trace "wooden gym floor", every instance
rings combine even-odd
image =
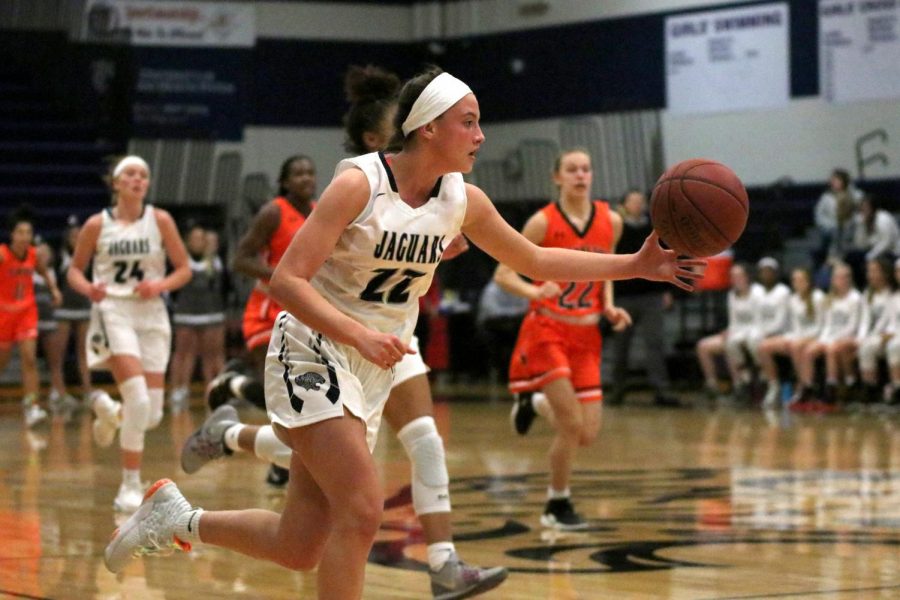
[[[542,530],[539,521],[547,484],[545,454],[551,436],[540,420],[528,436],[519,438],[509,430],[507,401],[469,400],[437,404],[437,420],[447,447],[457,546],[466,561],[510,567],[510,579],[483,598],[512,599],[675,598],[707,599],[788,598],[900,598],[900,417],[893,415],[769,415],[730,408],[653,409],[638,398],[627,406],[606,408],[600,442],[581,453],[572,487],[576,505],[593,523],[589,531],[565,534]],[[119,578],[105,571],[100,557],[114,525],[112,502],[121,476],[116,447],[102,450],[92,446],[90,420],[84,413],[67,424],[58,419],[26,433],[17,404],[6,401],[0,409],[0,597],[39,599],[276,599],[315,598],[314,575],[295,573],[223,550],[203,546],[188,555],[136,560]],[[268,507],[279,511],[284,496],[263,482],[267,466],[244,454],[220,460],[190,477],[180,472],[178,458],[182,441],[202,419],[202,410],[165,418],[159,430],[149,433],[143,478],[173,477],[191,502],[209,509]],[[425,550],[406,487],[409,471],[401,446],[386,428],[376,451],[388,500],[384,523],[370,558],[365,599],[430,598],[428,579],[422,568]],[[242,415],[260,420],[263,415],[248,408]]]

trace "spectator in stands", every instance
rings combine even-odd
[[[741,371],[743,360],[732,360],[731,356],[738,356],[736,350],[755,335],[758,325],[758,302],[762,294],[762,286],[752,283],[746,266],[737,262],[730,270],[731,288],[728,294],[728,325],[725,331],[701,339],[697,344],[697,352],[705,382],[705,389],[710,398],[719,396],[719,389],[716,365],[717,356],[725,355],[733,390],[739,394],[741,386],[748,380]]]
[[[817,341],[806,346],[800,354],[796,363],[798,380],[797,389],[790,403],[792,410],[832,410],[836,408],[837,386],[840,379],[840,365],[837,352],[843,340],[852,339],[858,331],[863,296],[853,287],[852,272],[849,266],[838,261],[833,268],[831,286],[827,297],[823,328]],[[815,388],[815,368],[817,359],[824,354],[826,358],[826,384],[823,403],[818,399],[822,396]]]
[[[37,259],[47,266],[47,279],[36,271],[33,275],[34,293],[38,311],[38,334],[40,345],[51,379],[51,388],[48,398],[48,405],[53,415],[59,415],[68,420],[79,406],[77,400],[65,393],[65,386],[63,377],[64,347],[57,342],[58,321],[55,316],[55,304],[49,281],[59,285],[54,271],[55,257],[52,247],[38,235],[35,235],[35,244]]]
[[[207,387],[224,366],[225,327],[224,266],[218,254],[209,255],[209,241],[206,230],[198,223],[194,223],[188,229],[184,239],[192,276],[191,280],[176,292],[172,318],[175,329],[175,346],[170,368],[170,407],[173,413],[178,413],[188,408],[189,390],[197,359],[201,360],[204,382]]]
[[[849,173],[845,169],[836,168],[832,171],[829,181],[829,189],[822,194],[815,207],[815,222],[820,234],[820,247],[814,254],[814,263],[816,268],[829,259],[843,258],[843,245],[846,235],[844,231],[862,198],[862,193],[851,185]]]
[[[480,294],[476,323],[478,331],[482,333],[490,358],[490,376],[493,381],[505,374],[509,366],[513,349],[522,320],[529,307],[529,301],[519,296],[508,293],[491,279]]]
[[[844,375],[844,384],[848,390],[856,390],[856,369],[855,360],[858,356],[860,374],[865,387],[859,399],[866,403],[876,402],[878,398],[878,360],[885,352],[885,334],[887,330],[889,312],[888,308],[895,286],[892,269],[892,261],[885,257],[870,259],[866,265],[867,287],[863,295],[859,327],[855,338],[850,338],[836,343]]]
[[[854,271],[855,282],[859,285],[865,278],[865,266],[867,262],[882,256],[888,256],[891,260],[896,255],[897,249],[900,244],[900,229],[893,215],[887,211],[880,208],[879,202],[872,196],[867,195],[862,198],[859,208],[852,218],[848,234],[849,243],[845,247],[845,259]]]
[[[86,339],[90,316],[91,303],[89,299],[75,291],[68,283],[66,274],[74,252],[75,244],[81,229],[77,216],[73,215],[68,218],[67,228],[64,230],[59,254],[60,258],[57,267],[58,280],[62,295],[62,303],[55,311],[54,315],[57,322],[57,327],[53,343],[64,357],[73,329],[75,334],[75,350],[82,397],[85,406],[89,406],[89,400],[91,389],[91,375],[87,364],[86,347]],[[51,365],[51,379],[53,390],[51,397],[55,391],[63,398],[69,397],[66,387],[62,363],[57,370]],[[91,278],[90,264],[86,272],[86,277]]]
[[[612,337],[613,359],[612,382],[613,392],[607,400],[611,404],[622,404],[627,390],[627,373],[630,349],[635,333],[639,333],[643,343],[647,378],[655,393],[654,402],[661,406],[678,406],[681,402],[670,393],[670,381],[665,359],[664,322],[664,312],[672,307],[673,297],[666,284],[644,280],[635,279],[615,282],[614,286],[616,303],[632,316],[633,326],[614,333]],[[632,253],[638,251],[646,238],[653,230],[647,212],[647,202],[645,194],[641,190],[631,189],[623,196],[619,209],[623,222],[623,230],[616,248],[617,253]]]
[[[887,321],[883,335],[886,340],[886,352],[889,371],[890,381],[884,390],[884,401],[892,405],[900,404],[900,290],[896,290],[892,295],[885,312]],[[900,258],[894,262],[894,275],[896,281],[900,281]]]
[[[762,340],[758,348],[758,357],[762,373],[767,383],[767,388],[762,407],[770,409],[777,406],[780,389],[780,384],[775,355],[786,355],[795,360],[807,345],[814,342],[821,331],[823,322],[825,293],[813,286],[811,273],[804,269],[795,269],[791,275],[792,293],[787,303],[789,325],[787,331],[782,335],[775,335]]]

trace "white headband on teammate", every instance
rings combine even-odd
[[[114,178],[119,176],[126,167],[131,166],[139,166],[144,168],[149,174],[150,170],[149,166],[145,160],[138,156],[134,155],[129,155],[120,160],[115,167],[112,174]]]
[[[413,104],[408,116],[402,125],[402,131],[405,137],[411,132],[435,119],[445,112],[466,95],[472,93],[471,89],[462,81],[445,72],[440,74],[428,84]]]

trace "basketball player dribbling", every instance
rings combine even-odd
[[[192,278],[187,253],[171,214],[143,202],[149,189],[150,173],[148,164],[139,156],[126,156],[112,167],[109,180],[112,191],[112,205],[88,219],[79,233],[67,276],[69,285],[93,302],[87,341],[88,366],[92,369],[110,369],[123,402],[114,401],[104,392],[94,393],[94,441],[101,447],[109,446],[119,429],[123,479],[113,503],[116,511],[131,512],[138,508],[145,493],[140,478],[145,432],[159,425],[163,415],[165,375],[170,351],[171,329],[167,310],[161,294],[181,287]],[[83,272],[93,258],[91,282]],[[166,259],[172,264],[173,271],[166,276]]]
[[[433,417],[433,402],[425,364],[415,335],[410,345],[417,353],[405,355],[393,370],[392,389],[384,410],[384,418],[397,434],[410,460],[413,507],[422,525],[426,543],[432,594],[438,600],[469,596],[497,587],[509,573],[502,567],[482,568],[467,564],[458,555],[452,536],[450,489],[443,444]],[[400,81],[397,76],[376,67],[364,67],[352,67],[347,74],[345,85],[351,107],[344,119],[347,138],[344,147],[355,156],[384,148],[390,140]],[[239,450],[253,451],[258,457],[283,467],[289,466],[291,449],[277,439],[270,425],[260,427],[241,423],[234,408],[226,404],[215,409],[207,420],[186,442],[182,455],[182,466],[186,472],[194,472],[208,461]],[[464,237],[459,235],[443,253],[442,260],[453,258],[467,247]]]
[[[400,151],[390,161],[380,152],[342,161],[303,228],[298,231],[271,279],[271,293],[286,309],[279,315],[266,363],[267,409],[278,436],[292,448],[291,472],[283,514],[259,510],[207,512],[191,506],[171,480],[159,480],[149,491],[141,508],[114,534],[105,552],[106,566],[119,573],[134,556],[204,542],[299,570],[317,569],[318,597],[324,599],[361,598],[368,555],[381,521],[383,494],[371,453],[392,381],[392,369],[408,352],[419,298],[428,288],[444,247],[461,232],[499,261],[533,278],[594,281],[638,276],[672,282],[687,290],[699,274],[689,270],[705,261],[679,258],[660,247],[655,233],[636,255],[604,255],[535,246],[505,223],[483,191],[463,181],[461,173],[471,170],[484,137],[480,129],[478,103],[468,85],[434,68],[410,80],[401,91],[395,121]]]
[[[531,307],[522,324],[510,364],[509,387],[515,397],[512,417],[517,432],[524,435],[530,427],[537,410],[551,420],[555,433],[549,452],[550,480],[547,503],[541,521],[544,526],[567,530],[584,529],[588,524],[572,506],[569,486],[573,464],[579,447],[592,445],[600,430],[602,398],[600,371],[602,341],[599,328],[600,316],[605,316],[617,331],[631,326],[630,314],[614,305],[611,281],[566,282],[552,281],[527,282],[506,265],[499,264],[495,273],[495,281],[508,292],[531,300]],[[613,253],[623,228],[622,218],[603,201],[591,200],[592,168],[590,155],[583,150],[570,150],[560,153],[553,168],[553,181],[559,189],[559,199],[542,208],[527,221],[522,233],[531,242],[540,246],[599,253]]]

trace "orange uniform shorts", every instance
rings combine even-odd
[[[243,317],[242,330],[247,350],[252,350],[262,345],[268,345],[277,316],[282,310],[281,306],[264,293],[258,290],[253,290],[248,298]]]
[[[38,310],[36,304],[33,304],[22,310],[8,311],[0,309],[0,345],[8,346],[26,340],[38,338]]]
[[[600,365],[602,350],[602,340],[598,325],[574,325],[532,311],[524,318],[512,356],[509,375],[509,390],[514,393],[542,390],[549,382],[566,377],[571,380],[579,401],[584,403],[602,400]]]

